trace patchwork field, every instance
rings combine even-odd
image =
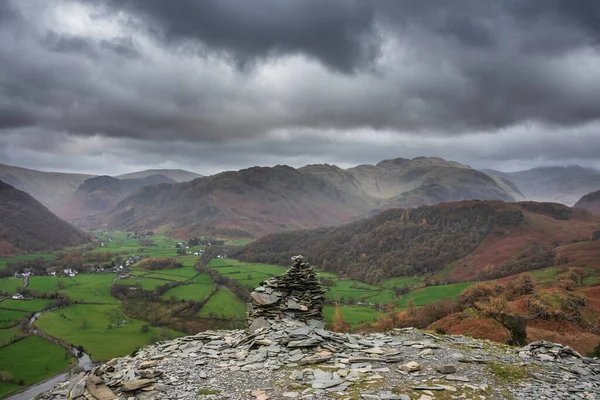
[[[245,319],[246,305],[240,300],[229,290],[225,288],[219,288],[216,292],[201,309],[198,314],[200,317],[207,318],[235,319],[240,320]]]
[[[14,294],[23,284],[23,279],[19,278],[11,277],[6,277],[8,278],[4,278],[0,279],[0,292],[2,292],[10,294]]]
[[[13,328],[0,329],[0,347],[11,342],[16,338],[20,336],[18,327],[11,327]]]
[[[21,318],[25,316],[30,314],[30,312],[23,311],[11,310],[0,309],[0,328],[6,328],[11,327],[16,325]]]
[[[109,304],[120,304],[119,300],[113,298],[110,294],[110,286],[115,276],[114,274],[80,274],[73,278],[75,283],[60,291],[69,295],[72,301]]]
[[[94,361],[103,361],[130,353],[156,339],[160,333],[160,328],[149,327],[147,332],[143,332],[142,325],[148,325],[144,322],[128,318],[120,311],[119,307],[110,305],[89,305],[73,305],[42,315],[36,322],[36,326],[55,337],[77,346],[81,345]],[[170,330],[166,332],[171,337],[183,335]]]
[[[56,345],[36,336],[30,336],[4,347],[0,348],[0,370],[8,371],[12,374],[14,381],[22,381],[24,385],[32,384],[57,374],[64,370],[69,364],[75,361],[73,357],[61,347]],[[15,385],[2,385],[0,388],[0,395],[5,394],[19,387]]]
[[[265,264],[258,264],[242,262],[237,260],[229,259],[212,259],[208,265],[213,269],[217,270],[220,274],[239,281],[241,284],[249,288],[253,288],[257,286],[263,281],[271,277],[283,274],[288,269],[280,266]]]
[[[161,297],[166,300],[170,300],[173,295],[176,300],[186,300],[201,301],[209,295],[213,289],[213,285],[209,283],[207,284],[187,284],[181,285],[171,289],[164,293]]]
[[[417,290],[404,295],[398,300],[397,305],[400,307],[405,307],[409,299],[412,298],[416,306],[419,307],[429,303],[432,303],[447,298],[454,298],[467,288],[475,284],[475,282],[467,282],[465,283],[461,283],[438,286],[432,286]]]
[[[0,309],[8,309],[35,312],[41,311],[46,308],[52,304],[52,300],[38,299],[16,300],[11,299],[7,299],[0,302]]]
[[[341,311],[344,318],[350,325],[356,325],[375,322],[380,314],[373,307],[363,306],[340,306]],[[326,322],[330,323],[333,321],[333,317],[335,310],[335,306],[331,305],[326,305],[323,310],[324,318]]]

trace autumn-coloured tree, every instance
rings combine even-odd
[[[406,311],[409,317],[415,317],[417,313],[416,306],[413,298],[411,297],[407,300]]]
[[[333,331],[338,332],[348,332],[350,329],[350,325],[345,319],[341,311],[339,304],[336,304],[335,310],[333,318]]]

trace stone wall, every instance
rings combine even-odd
[[[292,257],[293,265],[281,276],[271,278],[262,282],[251,294],[251,299],[247,306],[246,327],[251,333],[258,328],[269,325],[272,321],[276,321],[285,318],[306,322],[313,321],[322,321],[323,317],[322,311],[325,291],[317,279],[314,268],[304,261],[301,255]]]

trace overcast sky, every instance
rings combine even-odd
[[[0,163],[45,170],[114,174],[149,168],[182,168],[205,174],[257,165],[328,163],[344,167],[398,157],[437,156],[484,168],[515,170],[541,165],[581,164],[600,168],[600,0],[386,0],[197,0],[0,0]]]

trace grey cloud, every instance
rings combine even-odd
[[[511,163],[534,158],[546,163],[559,159],[593,160],[590,154],[599,154],[600,87],[599,8],[597,1],[518,0],[395,1],[287,1],[261,0],[257,2],[125,0],[84,1],[66,0],[63,4],[84,4],[95,29],[72,28],[52,18],[77,18],[81,15],[53,15],[51,2],[35,13],[30,10],[31,1],[0,2],[0,138],[10,135],[16,155],[33,163],[35,158],[61,166],[66,160],[49,161],[66,140],[102,137],[101,149],[82,149],[98,165],[128,158],[141,166],[165,156],[165,162],[208,160],[206,165],[239,167],[292,160],[297,165],[332,160],[356,164],[400,156],[437,155],[470,163]],[[396,142],[346,141],[344,136],[365,131],[396,135]],[[538,128],[526,138],[506,134],[533,124]],[[33,144],[42,134],[51,137],[43,142],[47,152]],[[8,142],[0,141],[0,156],[9,157]],[[15,131],[32,139],[16,145]],[[277,132],[287,132],[289,141],[272,139]],[[70,155],[84,166],[85,156]],[[495,150],[486,151],[486,143],[495,143]]]
[[[141,56],[139,52],[135,49],[135,45],[133,39],[124,37],[117,37],[107,40],[105,39],[97,41],[86,37],[61,34],[59,34],[54,31],[49,31],[45,37],[40,40],[40,44],[44,47],[53,52],[62,53],[73,53],[96,59],[100,58],[106,52],[112,52],[121,57],[135,59]]]
[[[209,0],[200,2],[192,0],[182,0],[172,3],[159,0],[106,0],[109,9],[124,10],[146,17],[150,22],[148,30],[171,41],[192,39],[229,52],[240,65],[251,63],[256,58],[268,58],[274,55],[304,53],[315,57],[327,65],[342,71],[351,71],[357,66],[371,60],[377,53],[377,42],[368,38],[373,35],[374,13],[371,1],[353,0],[336,0],[324,2],[319,0],[292,1],[264,0],[245,2],[234,0]]]

